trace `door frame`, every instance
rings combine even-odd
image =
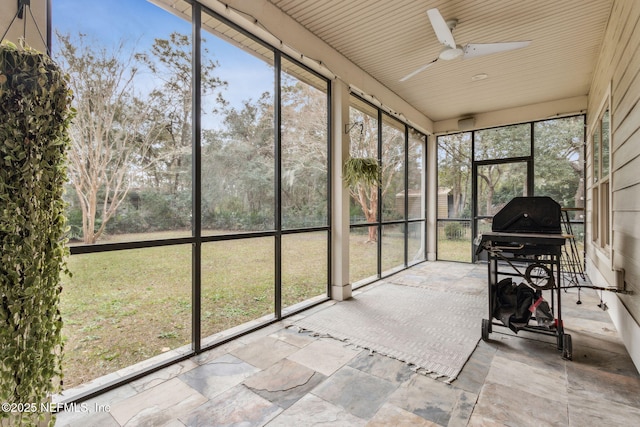
[[[472,262],[474,263],[482,259],[476,252],[474,242],[478,233],[478,221],[484,219],[491,219],[494,215],[478,215],[478,168],[483,166],[522,163],[526,163],[526,192],[525,196],[534,196],[534,184],[533,179],[534,175],[533,146],[531,150],[531,155],[527,156],[500,159],[482,160],[472,160],[472,183],[471,187],[472,197],[472,219],[471,223],[472,243]]]

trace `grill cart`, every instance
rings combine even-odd
[[[556,337],[558,350],[562,351],[562,357],[571,361],[572,355],[571,336],[564,333],[561,311],[561,259],[566,237],[562,235],[561,224],[561,209],[559,204],[549,197],[515,197],[493,217],[492,231],[481,235],[476,242],[478,254],[483,251],[487,251],[488,263],[488,319],[482,319],[482,338],[487,341],[494,326],[506,327],[517,333],[522,330]]]

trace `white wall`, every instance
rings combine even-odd
[[[611,113],[611,244],[608,250],[601,250],[591,243],[591,228],[593,203],[588,190],[587,207],[587,238],[588,274],[595,285],[627,287],[634,295],[607,294],[607,300],[612,318],[636,366],[640,369],[640,273],[640,172],[640,83],[640,20],[640,2],[633,0],[615,0],[590,90],[588,104],[588,129],[592,129],[598,117],[598,112],[610,91]],[[593,177],[592,151],[588,140],[587,161],[587,188]],[[624,270],[624,284],[616,277],[615,270]]]

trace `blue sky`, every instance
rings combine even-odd
[[[124,40],[128,47],[137,51],[145,50],[152,45],[155,38],[166,38],[174,31],[191,35],[191,23],[168,12],[146,0],[52,0],[52,18],[54,31],[75,35],[79,33],[86,34],[88,39],[109,49],[114,47]],[[221,66],[216,70],[217,76],[229,83],[229,89],[222,95],[234,106],[241,106],[241,101],[250,98],[256,100],[263,91],[273,91],[273,73],[264,63],[210,34],[203,33],[207,47]],[[55,33],[53,50],[55,55]]]
[[[145,0],[52,0],[53,5],[52,16],[54,27],[64,33],[72,33],[82,32],[104,42],[108,45],[115,45],[125,36],[134,41],[138,39],[144,44],[150,45],[155,37],[165,37],[175,30],[186,33],[190,33],[190,23],[174,16]]]

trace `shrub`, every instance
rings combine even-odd
[[[448,222],[444,228],[446,238],[450,240],[462,240],[464,236],[464,227],[458,222]]]

